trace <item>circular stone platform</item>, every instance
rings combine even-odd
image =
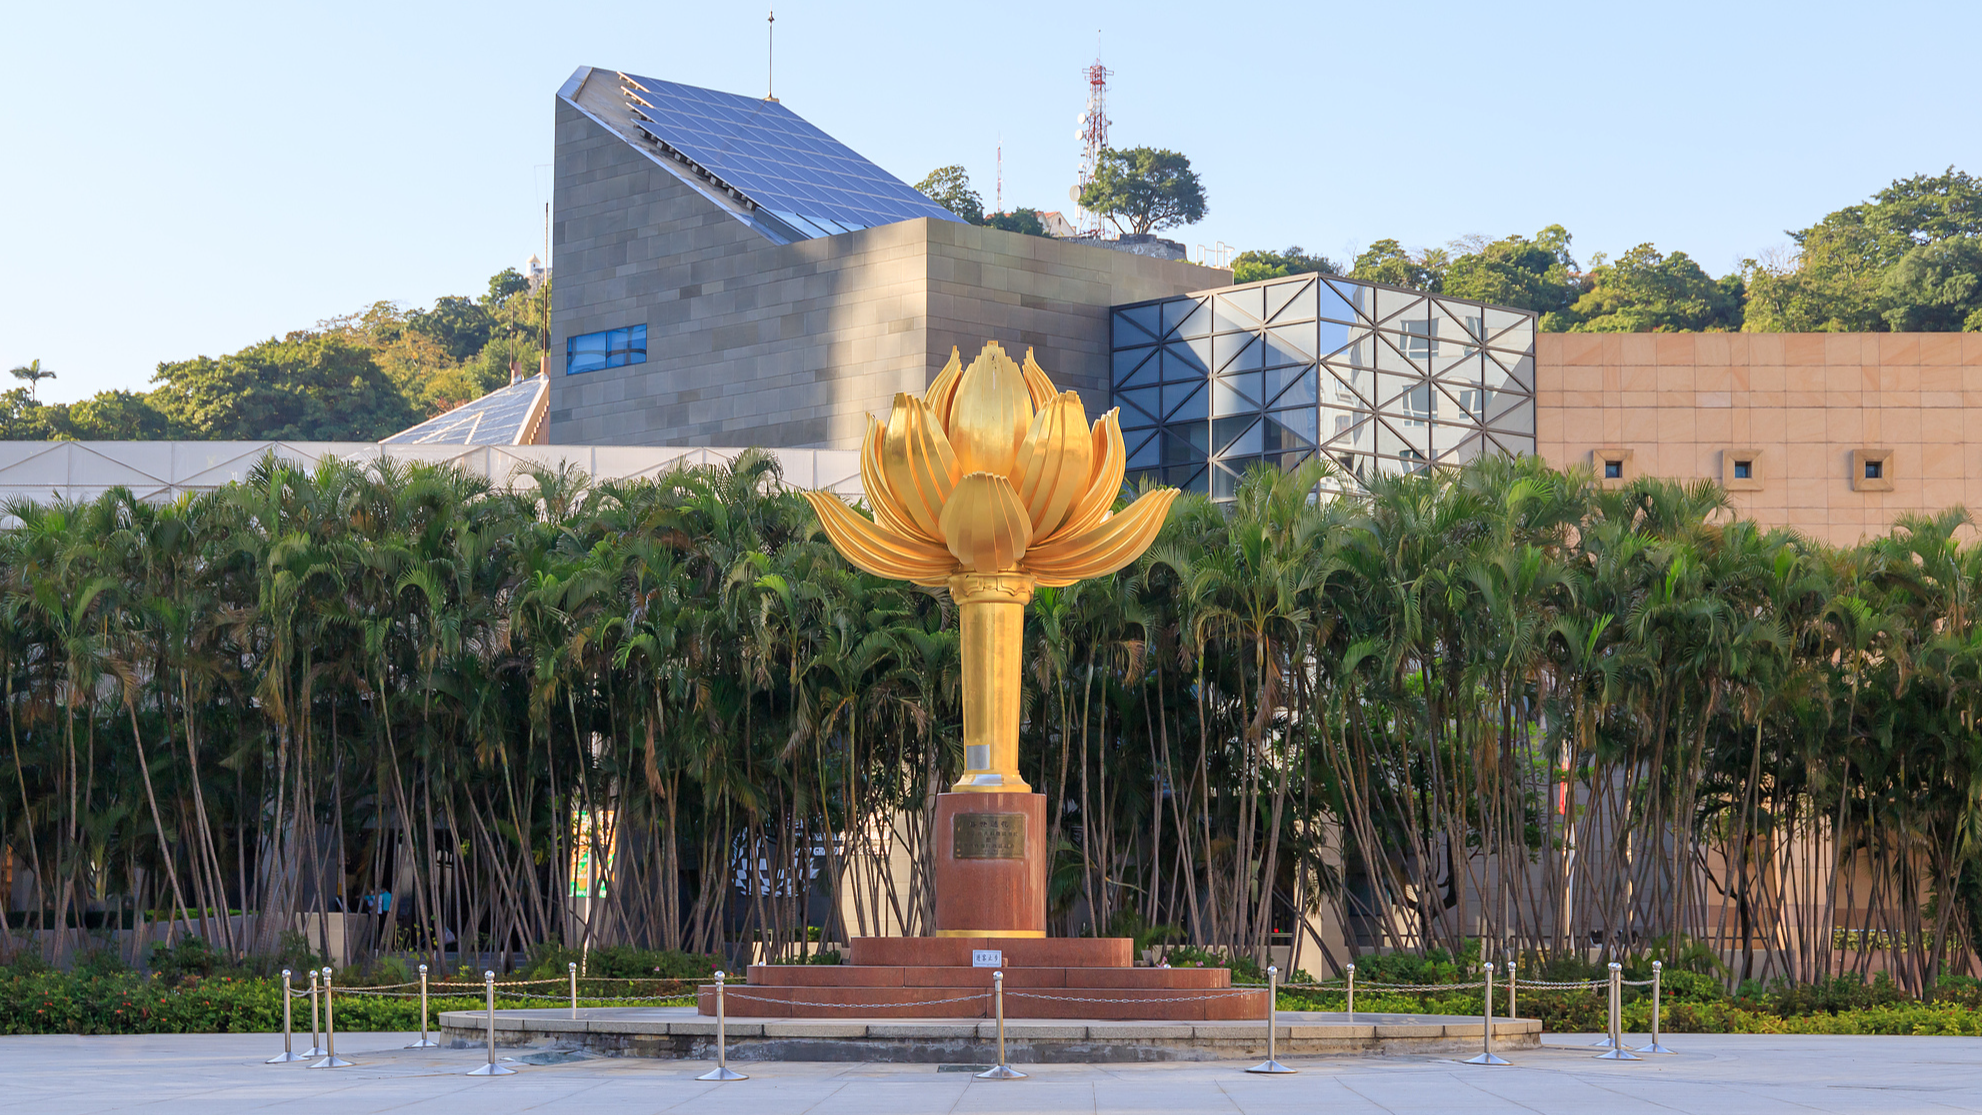
[[[996,1060],[995,1023],[964,1019],[802,1019],[730,1017],[727,1024],[730,1059],[764,1061],[990,1063]],[[1258,1059],[1266,1054],[1266,1032],[1262,1021],[1139,1022],[1070,1019],[1007,1020],[1008,1059],[1015,1063],[1089,1063]],[[497,1042],[505,1048],[578,1048],[603,1055],[702,1060],[714,1059],[716,1022],[690,1006],[659,1008],[578,1008],[560,1008],[496,1011]],[[1276,1022],[1278,1051],[1282,1056],[1339,1053],[1473,1054],[1480,1050],[1483,1024],[1479,1017],[1327,1012],[1279,1012]],[[484,1012],[451,1011],[439,1015],[443,1041],[455,1047],[485,1046],[488,1019]],[[1533,1019],[1495,1019],[1495,1050],[1538,1047],[1542,1024]]]

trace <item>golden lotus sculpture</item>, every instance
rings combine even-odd
[[[1119,570],[1152,543],[1177,493],[1174,488],[1147,492],[1122,511],[1111,513],[1125,476],[1125,450],[1116,410],[1089,424],[1077,392],[1059,392],[1028,350],[1023,368],[992,342],[964,370],[957,352],[921,397],[898,393],[885,426],[870,416],[859,463],[872,521],[829,493],[806,492],[834,546],[856,567],[878,576],[946,587],[959,607],[962,643],[965,767],[955,791],[1030,792],[1016,769],[1023,609],[1037,585],[1060,586]]]

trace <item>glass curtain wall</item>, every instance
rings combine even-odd
[[[1117,307],[1111,313],[1112,404],[1120,407],[1131,486],[1144,477],[1228,499],[1244,471],[1262,460],[1290,468],[1320,453],[1337,469],[1326,487],[1357,491],[1366,478],[1467,461],[1485,452],[1534,453],[1534,314],[1328,276],[1298,275],[1198,294]]]

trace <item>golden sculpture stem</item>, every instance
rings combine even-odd
[[[962,698],[966,770],[952,790],[956,792],[1032,792],[1017,770],[1023,623],[1024,609],[1033,594],[1034,578],[1014,572],[989,574],[961,573],[950,577],[949,590],[959,609],[962,659]]]

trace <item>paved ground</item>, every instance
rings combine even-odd
[[[333,1071],[261,1064],[280,1041],[256,1035],[129,1037],[0,1036],[0,1112],[75,1115],[114,1111],[199,1115],[274,1108],[303,1115],[414,1111],[486,1115],[564,1108],[592,1115],[691,1113],[896,1115],[900,1113],[1327,1113],[1603,1113],[1865,1113],[1982,1111],[1982,1039],[1923,1037],[1795,1037],[1674,1035],[1667,1043],[1686,1052],[1629,1064],[1593,1061],[1585,1038],[1551,1034],[1546,1049],[1518,1052],[1512,1068],[1483,1068],[1425,1056],[1292,1058],[1299,1076],[1247,1076],[1235,1063],[1028,1067],[1031,1079],[996,1083],[926,1065],[748,1064],[749,1081],[715,1084],[692,1079],[709,1065],[622,1058],[519,1067],[518,1075],[484,1079],[459,1075],[481,1059],[478,1050],[403,1051],[407,1035],[349,1034],[339,1036],[339,1051],[360,1065]]]

